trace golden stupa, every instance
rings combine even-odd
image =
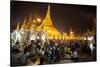
[[[53,24],[52,19],[51,21],[50,10],[50,5],[48,5],[48,8],[46,16],[42,23],[37,29],[37,31],[41,31],[42,30],[47,33],[48,37],[48,38],[55,39],[59,39],[57,38],[61,37],[61,35],[57,30]]]

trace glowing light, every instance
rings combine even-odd
[[[92,41],[94,37],[92,36],[87,38],[89,41]]]
[[[39,39],[39,36],[37,36],[37,39]]]
[[[73,34],[72,30],[70,33]]]
[[[86,37],[83,37],[83,40],[86,40]]]
[[[38,20],[36,21],[41,22],[41,19],[39,18],[36,19]]]
[[[56,36],[55,39],[58,39]]]
[[[45,41],[45,35],[42,35],[42,40]]]
[[[62,37],[59,37],[59,41],[61,38]]]
[[[50,39],[53,39],[53,37],[50,37]]]
[[[46,31],[51,33],[51,31],[50,30]]]

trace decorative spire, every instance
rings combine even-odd
[[[18,20],[17,29],[15,29],[19,31],[20,29],[20,22]]]
[[[72,32],[72,28],[70,26],[70,34]]]
[[[46,25],[49,26],[47,25],[53,26],[50,14],[50,5],[49,3],[46,16],[43,22],[43,25],[46,26]]]
[[[27,24],[26,19],[27,18],[25,18],[23,23],[21,29],[26,29]]]
[[[52,36],[53,37],[53,36],[56,37],[57,36],[58,38],[59,32],[56,30],[56,28],[54,27],[52,20],[51,20],[51,16],[50,16],[50,4],[48,5],[47,13],[46,13],[46,16],[42,23],[39,27],[37,27],[37,31],[40,31],[41,29],[43,29],[43,31],[47,32],[49,38],[49,36]],[[55,35],[57,35],[55,36]],[[55,32],[56,32],[56,33]],[[55,33],[55,34],[54,33]]]
[[[29,26],[28,24],[28,29],[30,29],[30,31],[33,31],[33,29],[35,26],[33,22],[32,15],[33,14],[31,14],[28,20]]]
[[[50,5],[49,3],[47,12],[46,17],[50,18]]]
[[[30,16],[27,23],[27,27],[29,30],[32,24],[32,15],[30,15]]]

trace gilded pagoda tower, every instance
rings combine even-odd
[[[48,5],[48,7],[47,11],[46,16],[42,23],[37,29],[39,31],[42,29],[47,33],[49,38],[56,38],[59,39],[57,38],[61,35],[60,34],[57,30],[53,24],[52,19],[51,21],[50,9],[50,5]]]

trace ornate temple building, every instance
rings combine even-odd
[[[19,21],[16,28],[11,34],[11,38],[13,42],[14,40],[14,44],[17,40],[21,43],[26,43],[30,41],[30,40],[34,40],[38,37],[45,40],[46,39],[57,39],[62,40],[71,39],[75,39],[76,38],[73,33],[71,29],[69,36],[68,34],[67,36],[67,33],[63,33],[61,34],[55,27],[51,19],[50,10],[50,5],[48,5],[48,7],[45,19],[44,19],[42,22],[39,18],[37,22],[37,20],[32,18],[32,16],[31,14],[29,18],[28,19],[28,20],[25,18],[22,25],[20,25]]]

